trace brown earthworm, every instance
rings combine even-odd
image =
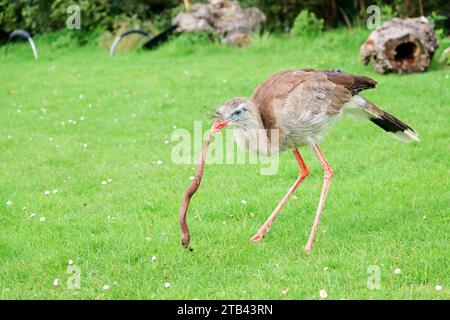
[[[195,176],[191,184],[186,191],[182,200],[181,206],[179,212],[179,220],[180,226],[182,233],[181,242],[184,247],[187,248],[189,247],[190,238],[190,234],[186,219],[189,204],[192,197],[199,187],[202,177],[204,169],[207,152],[212,137],[215,132],[214,129],[215,124],[214,124],[203,146],[202,151],[201,157],[200,161],[196,170]]]

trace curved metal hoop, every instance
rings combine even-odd
[[[132,29],[124,32],[115,38],[111,46],[109,55],[111,58],[114,54],[116,47],[122,38],[131,34],[140,34],[148,38],[149,37],[150,37],[149,33],[139,29]]]
[[[38,54],[36,46],[32,38],[28,32],[24,30],[21,29],[17,29],[10,33],[8,42],[6,47],[5,56],[6,58],[11,41],[15,38],[20,37],[28,40],[32,49],[35,60],[39,59],[38,58]]]

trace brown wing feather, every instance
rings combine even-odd
[[[348,74],[340,70],[326,70],[321,72],[326,74],[329,80],[338,85],[344,86],[348,90],[351,92],[352,96],[357,94],[362,91],[367,89],[374,88],[378,82],[368,77]]]
[[[263,124],[266,129],[271,129],[276,128],[276,120],[273,112],[275,107],[281,105],[291,91],[302,82],[303,78],[301,74],[296,74],[292,69],[291,70],[278,72],[272,75],[258,86],[253,93],[251,98],[256,105],[258,106]]]
[[[272,129],[277,127],[276,120],[274,113],[274,108],[281,106],[289,95],[293,92],[296,87],[306,81],[310,83],[314,80],[313,87],[323,86],[326,87],[327,96],[326,98],[329,102],[327,109],[328,115],[334,115],[338,113],[345,103],[349,101],[352,96],[363,90],[375,87],[376,82],[368,77],[346,74],[339,70],[329,70],[321,71],[309,68],[308,69],[292,70],[278,72],[272,75],[258,86],[252,95],[252,99],[259,108],[262,120],[265,128]]]

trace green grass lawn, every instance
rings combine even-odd
[[[326,32],[322,37],[309,41],[278,36],[258,38],[250,48],[241,49],[193,42],[189,37],[181,37],[154,51],[135,51],[109,58],[106,50],[90,47],[63,49],[36,38],[40,59],[34,62],[28,44],[13,45],[6,60],[1,47],[0,86],[0,298],[7,299],[319,299],[319,290],[326,290],[330,299],[449,299],[449,292],[449,170],[450,72],[435,61],[425,74],[399,75],[380,75],[359,63],[359,47],[367,35],[366,31],[349,32],[342,30]],[[180,246],[178,211],[183,192],[189,184],[196,165],[175,165],[171,160],[173,126],[193,131],[194,120],[203,120],[205,131],[210,124],[205,113],[232,96],[249,96],[257,84],[275,71],[304,67],[343,69],[347,72],[371,76],[378,81],[378,88],[362,94],[409,124],[420,134],[421,143],[403,144],[369,122],[344,118],[327,131],[326,139],[321,146],[335,172],[313,252],[307,256],[303,251],[313,220],[322,184],[322,168],[309,148],[300,149],[312,172],[288,203],[261,244],[253,245],[249,241],[296,178],[299,170],[290,151],[281,155],[279,172],[272,176],[259,175],[260,165],[211,165],[206,167],[203,183],[191,204],[189,215],[194,251],[190,252]],[[77,290],[67,288],[69,259],[81,270],[81,287]],[[367,288],[368,267],[376,265],[381,273],[381,290]]]

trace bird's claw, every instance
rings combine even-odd
[[[257,234],[253,236],[250,240],[251,242],[256,243],[260,241],[261,239],[262,241],[263,235],[259,234]]]

